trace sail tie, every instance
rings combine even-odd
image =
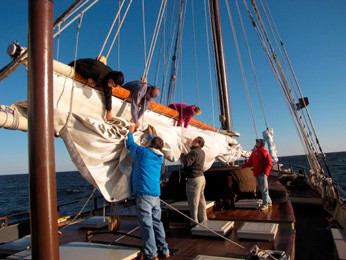
[[[6,124],[8,118],[8,114],[12,114],[13,116],[12,124],[8,127],[6,128],[13,130],[17,130],[19,126],[19,114],[16,108],[12,108],[8,106],[2,105],[0,107],[0,111],[4,111],[6,115],[7,119],[5,121],[4,119],[4,124],[0,126],[0,128],[3,128]]]

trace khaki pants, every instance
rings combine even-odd
[[[204,195],[204,188],[205,190],[206,181],[204,176],[205,175],[194,178],[188,178],[186,181],[186,191],[187,199],[191,217],[195,222],[200,223],[207,221],[206,207],[206,203]],[[193,226],[196,223],[192,223]]]

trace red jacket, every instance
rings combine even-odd
[[[248,160],[245,164],[242,165],[242,168],[248,167],[252,165],[253,165],[253,172],[254,176],[258,176],[259,174],[264,173],[268,176],[269,176],[271,168],[272,168],[272,159],[269,153],[265,148],[264,146],[258,148],[252,152]]]

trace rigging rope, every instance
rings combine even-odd
[[[177,69],[178,68],[177,64],[180,60],[179,57],[181,57],[182,49],[182,39],[183,31],[186,9],[186,5],[184,0],[180,0],[179,10],[179,14],[176,37],[174,43],[174,51],[172,55],[172,62],[170,79],[168,88],[167,99],[167,104],[173,103],[174,98],[175,94],[176,85]]]
[[[238,14],[242,29],[244,38],[245,40],[247,50],[249,57],[250,62],[252,71],[252,75],[253,74],[257,92],[259,97],[261,107],[262,111],[262,115],[263,115],[266,128],[268,128],[268,122],[264,108],[264,105],[260,89],[259,83],[257,77],[257,73],[255,72],[255,68],[253,60],[252,54],[246,32],[244,25],[243,19],[241,14],[238,2],[238,0],[235,1],[238,13]]]
[[[130,2],[128,4],[127,8],[126,8],[124,16],[123,16],[121,21],[120,22],[118,29],[116,32],[116,34],[114,36],[108,51],[106,55],[107,60],[113,47],[121,28],[124,21],[131,5],[132,4],[132,0],[130,0]],[[120,9],[119,12],[117,13],[120,13]]]
[[[196,39],[195,18],[194,9],[195,11],[194,2],[193,0],[191,2],[192,17],[193,25],[193,30],[194,54],[195,67],[196,79],[196,88],[198,104],[200,106],[201,101],[199,87],[199,80],[198,69],[197,52]]]
[[[143,34],[143,45],[144,61],[148,60],[147,59],[146,54],[146,34],[145,17],[145,7],[144,0],[142,0],[142,18]]]
[[[275,52],[265,28],[263,20],[256,5],[254,0],[251,1],[252,7],[260,24],[260,28],[254,27],[258,30],[261,29],[261,34],[263,35],[266,42],[270,50],[270,59],[272,67],[276,73],[278,79],[280,83],[281,88],[288,103],[291,113],[294,117],[297,124],[299,130],[298,133],[303,140],[303,142],[301,142],[305,144],[304,150],[308,152],[306,152],[309,163],[314,172],[321,172],[322,169],[317,157],[315,142],[312,138],[311,132],[306,130],[309,123],[305,124],[302,116],[303,112],[298,109],[293,97],[290,87],[283,70],[281,66],[277,55]],[[269,18],[267,23],[270,23]]]
[[[106,44],[114,27],[115,24],[119,17],[120,20],[120,13],[123,7],[125,0],[123,0],[123,1],[120,5],[112,24],[105,39],[100,51],[98,55],[98,57],[102,57],[101,56],[104,50]],[[120,24],[119,27],[121,27]],[[120,21],[121,23],[121,20]]]
[[[60,229],[60,232],[67,228],[69,226],[75,223],[74,221],[81,215],[84,210],[84,209],[87,205],[93,196],[97,189],[95,187],[92,192],[81,209],[80,210],[75,216],[67,225]]]
[[[156,43],[159,31],[159,29],[161,25],[166,8],[167,0],[163,0],[161,3],[159,11],[158,19],[157,19],[152,40],[148,54],[148,56],[145,62],[145,66],[142,78],[147,78],[150,66]]]
[[[215,113],[214,104],[213,86],[212,79],[211,59],[210,48],[211,50],[209,41],[210,37],[209,34],[208,25],[207,21],[211,21],[210,20],[207,14],[211,12],[207,12],[207,8],[209,8],[209,2],[208,0],[204,0],[204,14],[206,38],[207,50],[209,78],[209,86],[211,101],[212,116],[213,126],[216,127]],[[206,2],[206,1],[208,1],[208,6]]]
[[[160,198],[161,203],[162,203],[166,206],[172,210],[176,211],[178,213],[191,221],[195,224],[200,226],[209,231],[215,235],[222,238],[223,239],[234,244],[242,249],[247,250],[246,248],[239,244],[224,236],[207,227],[207,226],[202,223],[199,223],[197,222],[193,219],[180,211],[166,202],[161,199]]]
[[[251,118],[253,125],[253,126],[255,133],[256,138],[258,137],[257,134],[257,130],[255,121],[254,116],[249,90],[243,62],[240,52],[238,41],[235,29],[233,20],[228,2],[229,1],[226,1],[226,5],[227,9],[233,37],[236,49],[238,59],[242,76],[242,78],[244,86],[250,111]]]
[[[92,6],[96,4],[99,0],[94,0],[92,3],[83,10],[81,11],[79,15],[76,16],[69,22],[64,26],[61,29],[59,26],[59,30],[54,34],[53,33],[53,38],[54,38],[59,34],[60,34],[76,20],[92,7]],[[87,1],[83,3],[78,7],[74,10],[68,15],[67,16],[64,21],[70,17],[77,11],[85,5],[88,1]],[[63,21],[62,19],[61,22]]]
[[[75,70],[77,57],[78,49],[79,38],[81,25],[82,25],[83,18],[83,14],[85,13],[81,13],[79,22],[77,26],[76,37],[75,54],[73,68],[75,72]],[[74,96],[74,90],[76,85],[75,82],[72,86],[71,92],[70,103],[69,112],[67,117],[66,120],[64,127],[62,129],[66,127],[72,115],[73,100]],[[75,81],[75,78],[73,78],[73,81]]]

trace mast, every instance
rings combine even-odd
[[[53,56],[52,52],[53,40],[53,1],[49,0],[29,0],[29,37],[28,41],[29,45],[28,98],[28,122],[29,156],[30,198],[30,210],[32,253],[32,259],[44,260],[48,259],[53,260],[59,260],[59,246],[58,235],[56,181],[54,150],[53,99]]]
[[[222,33],[220,21],[219,9],[218,0],[209,0],[210,15],[212,31],[215,63],[218,91],[220,103],[220,120],[222,129],[232,131],[231,123],[230,108],[229,101],[228,88],[228,84],[226,72],[226,68],[224,56],[224,51],[222,37]]]

